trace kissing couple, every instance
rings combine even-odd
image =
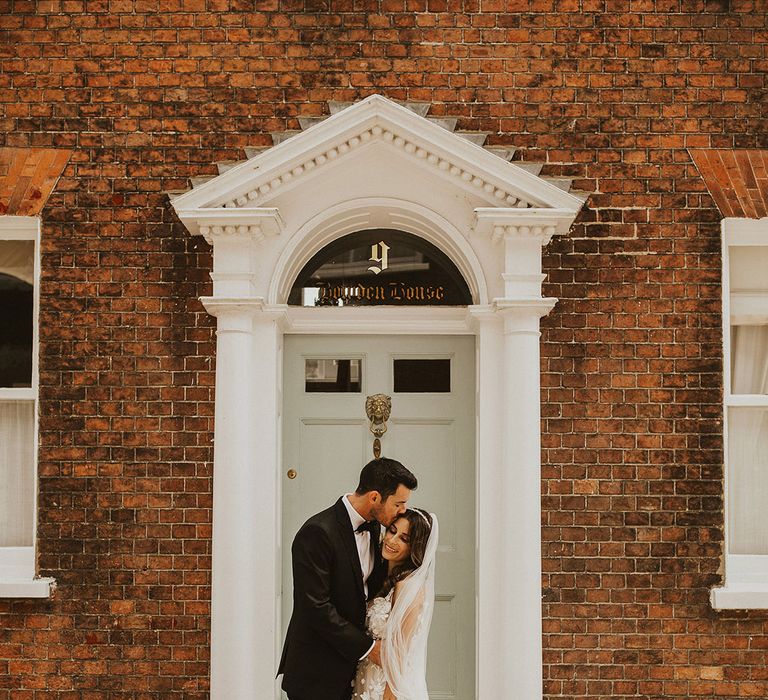
[[[283,674],[282,686],[291,700],[428,700],[426,681],[427,640],[433,611],[435,564],[438,540],[438,523],[434,514],[407,505],[411,492],[417,488],[417,479],[401,462],[381,457],[363,466],[356,491],[342,496],[335,504],[305,521],[292,543],[293,610],[277,675]]]

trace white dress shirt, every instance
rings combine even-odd
[[[361,532],[357,532],[357,528],[366,521],[355,509],[349,501],[350,494],[346,494],[342,497],[342,501],[348,512],[351,524],[355,537],[361,568],[363,575],[363,585],[366,598],[367,600],[368,593],[367,580],[373,571],[374,563],[371,551],[371,533],[366,530]],[[364,659],[370,652],[375,644],[375,641],[362,657],[360,657],[360,660]]]
[[[363,578],[364,591],[367,599],[368,593],[367,580],[373,571],[374,563],[371,551],[370,531],[357,532],[357,528],[367,521],[354,509],[349,500],[350,494],[344,494],[342,500],[348,512],[355,537]]]

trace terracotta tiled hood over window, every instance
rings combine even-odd
[[[768,216],[768,150],[719,150],[691,149],[690,153],[708,189],[724,218],[732,217],[745,218],[762,218]]]
[[[40,148],[0,148],[0,215],[35,216],[39,215],[72,154],[71,150]]]

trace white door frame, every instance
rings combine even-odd
[[[280,564],[284,547],[291,545],[280,540],[282,463],[281,452],[282,337],[286,333],[323,334],[367,333],[472,334],[476,336],[477,582],[477,698],[518,696],[527,700],[542,697],[539,373],[539,315],[552,306],[548,299],[539,305],[480,305],[462,309],[432,307],[393,309],[378,307],[335,309],[319,310],[224,302],[208,298],[205,307],[218,318],[214,483],[212,636],[212,699],[279,697],[274,678],[281,646]]]
[[[566,234],[583,203],[577,198],[376,94],[172,201],[174,208],[190,232],[204,236],[213,246],[213,296],[201,299],[208,312],[217,317],[211,640],[211,697],[215,700],[261,700],[277,696],[276,672],[280,648],[280,575],[284,543],[280,540],[282,342],[284,333],[369,333],[472,334],[476,336],[477,493],[477,698],[542,698],[540,410],[539,320],[557,301],[541,296],[541,253],[554,234]],[[288,292],[302,266],[327,243],[353,231],[375,228],[397,229],[425,238],[445,252],[464,275],[475,303],[467,308],[302,308],[286,306]]]

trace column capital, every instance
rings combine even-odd
[[[279,235],[284,228],[284,224],[278,209],[273,207],[221,208],[205,207],[201,208],[177,210],[179,217],[191,233],[203,236],[210,243],[214,245],[217,240],[224,240],[239,237],[245,237],[258,242],[266,236]]]
[[[284,305],[268,305],[262,297],[214,297],[200,297],[201,302],[208,313],[217,318],[218,324],[218,331],[230,331],[251,332],[254,321],[270,321],[281,320],[285,315]]]
[[[512,313],[531,313],[536,314],[540,318],[548,314],[554,307],[558,300],[557,298],[547,297],[537,297],[531,298],[527,297],[515,298],[503,297],[505,298],[495,298],[490,306],[496,311],[506,315]]]
[[[534,240],[544,247],[550,242],[556,231],[555,226],[547,226],[519,224],[497,224],[493,226],[491,237],[494,243],[503,240],[508,243],[515,243],[522,240]]]
[[[480,322],[485,321],[496,321],[501,317],[496,313],[497,309],[493,303],[488,304],[482,304],[468,306],[467,309],[468,313],[472,319]]]
[[[553,309],[558,300],[554,298],[542,298],[528,299],[512,299],[506,298],[494,299],[493,304],[497,313],[504,319],[504,334],[540,334],[540,319]]]
[[[541,208],[537,209],[503,208],[475,208],[475,220],[474,229],[476,233],[490,235],[494,242],[511,239],[532,238],[540,241],[542,246],[547,244],[554,234],[563,235],[567,233],[579,210]]]
[[[258,242],[262,240],[268,234],[269,229],[260,224],[230,224],[226,225],[210,225],[200,226],[200,234],[204,237],[207,242],[215,247],[217,243],[223,240],[232,240],[237,239]]]
[[[468,312],[471,318],[478,324],[504,322],[504,333],[539,333],[539,323],[541,318],[549,313],[559,301],[555,298],[540,297],[542,298],[497,298],[487,305],[476,305],[468,307]]]
[[[541,295],[541,284],[544,278],[541,262],[542,250],[551,240],[554,235],[563,235],[567,233],[576,215],[578,210],[541,208],[537,209],[491,208],[476,208],[474,233],[489,237],[492,242],[503,250],[504,264],[502,271],[505,298],[535,298]]]

